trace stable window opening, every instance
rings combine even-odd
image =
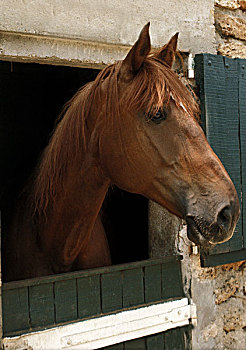
[[[50,137],[57,118],[61,112],[64,105],[76,92],[79,88],[88,82],[94,80],[98,73],[98,69],[81,68],[0,61],[0,92],[1,96],[0,115],[1,145],[0,149],[1,167],[1,196],[0,200],[2,220],[2,252],[8,237],[8,232],[14,213],[16,202],[20,193],[27,183],[36,166],[38,160]],[[102,219],[108,239],[113,264],[118,264],[148,259],[148,200],[144,197],[126,192],[114,186],[109,191],[104,201]],[[5,261],[6,257],[3,253],[2,262],[3,280],[7,279],[5,273]]]

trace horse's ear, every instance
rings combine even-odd
[[[140,34],[138,39],[133,46],[122,63],[119,74],[120,79],[126,80],[133,77],[135,75],[136,75],[150,51],[151,47],[149,32],[149,29],[150,23],[147,23],[143,28]]]
[[[177,42],[179,33],[176,33],[169,41],[166,45],[165,45],[158,51],[153,56],[163,61],[171,68],[175,58],[175,55],[177,47]]]

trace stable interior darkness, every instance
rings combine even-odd
[[[55,122],[64,105],[82,85],[94,79],[99,71],[95,69],[90,69],[23,63],[15,63],[0,61],[0,146],[0,160],[1,164],[0,185],[0,203],[2,215],[2,236],[6,235],[13,213],[15,200],[31,174],[43,149],[47,144]],[[113,186],[109,191],[103,206],[104,210],[103,220],[108,236],[113,263],[115,264],[146,259],[148,258],[148,200],[140,196],[128,193]]]

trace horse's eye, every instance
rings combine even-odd
[[[150,113],[148,113],[148,119],[152,121],[157,124],[161,123],[161,122],[167,118],[167,114],[165,109],[159,109],[154,115]]]

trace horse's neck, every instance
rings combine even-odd
[[[83,169],[74,174],[69,174],[67,181],[64,185],[65,191],[61,195],[58,201],[54,205],[52,209],[48,210],[47,225],[44,226],[43,232],[40,232],[40,237],[42,237],[43,249],[53,257],[52,265],[55,270],[67,270],[75,260],[81,250],[86,249],[93,228],[109,186],[109,181],[102,173],[98,166],[90,161],[85,161],[83,165]]]

